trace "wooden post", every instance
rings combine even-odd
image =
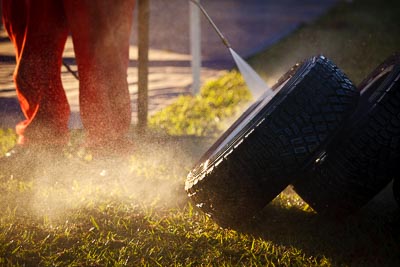
[[[190,35],[191,53],[192,59],[191,57],[192,77],[192,95],[199,93],[201,84],[200,78],[201,76],[201,33],[200,12],[199,7],[194,4],[195,3],[190,2],[189,7],[190,5]],[[199,2],[201,0],[194,0]]]
[[[149,4],[150,0],[139,0],[138,3],[138,128],[140,132],[144,132],[147,126],[148,106],[148,62],[149,40],[149,13],[150,9]]]

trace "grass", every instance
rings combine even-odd
[[[72,159],[67,159],[65,163],[68,167],[49,171],[52,164],[39,168],[30,177],[1,177],[0,230],[0,265],[5,266],[194,266],[225,266],[296,265],[323,266],[331,261],[324,256],[307,254],[300,248],[263,238],[261,234],[249,233],[221,228],[205,215],[190,204],[183,189],[184,178],[195,159],[199,157],[210,144],[210,138],[174,138],[166,136],[148,138],[139,137],[137,153],[126,167],[118,166],[119,171],[123,168],[124,175],[115,177],[102,177],[79,171]],[[287,198],[277,198],[272,206],[285,209],[296,207],[307,213],[313,212],[297,196]],[[10,147],[16,137],[11,135],[7,136],[3,133]]]
[[[119,176],[99,176],[83,170],[88,170],[90,166],[67,159],[61,168],[50,169],[53,163],[38,169],[28,177],[0,177],[0,266],[343,266],[392,266],[399,263],[399,232],[400,215],[396,209],[387,207],[388,202],[375,201],[358,214],[341,221],[331,221],[320,217],[289,188],[281,194],[247,225],[240,229],[222,229],[190,203],[183,189],[185,175],[195,161],[213,141],[209,138],[189,137],[172,137],[158,134],[145,137],[137,136],[137,152],[127,165],[118,165]],[[2,132],[3,146],[12,146],[15,136],[8,132]]]
[[[113,176],[99,176],[90,171],[90,163],[69,159],[60,166],[53,168],[54,162],[44,162],[44,166],[23,177],[7,176],[0,170],[0,266],[398,266],[400,262],[400,212],[391,199],[391,190],[385,192],[356,214],[348,218],[335,221],[322,218],[315,213],[289,187],[246,226],[241,229],[222,229],[189,202],[183,189],[184,178],[193,164],[212,143],[214,137],[172,136],[158,133],[147,136],[134,136],[137,146],[135,154],[127,164],[114,166],[119,175]],[[295,62],[309,56],[322,53],[331,58],[357,83],[377,64],[400,47],[398,28],[398,4],[394,1],[387,1],[383,4],[374,1],[364,0],[348,4],[343,2],[321,19],[300,29],[271,48],[251,58],[250,63],[268,80],[287,70]],[[9,130],[1,130],[0,135],[0,149],[2,153],[15,144],[15,134]],[[166,115],[178,116],[176,110]]]
[[[193,96],[189,95],[185,96],[181,96],[173,103],[169,106],[153,115],[149,121],[150,128],[161,130],[170,135],[214,136],[219,134],[226,125],[225,120],[230,119],[240,113],[239,111],[251,100],[251,94],[239,72],[234,70],[219,78],[211,80],[202,86],[200,94]]]

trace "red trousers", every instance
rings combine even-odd
[[[3,23],[15,47],[17,64],[14,74],[14,79],[19,101],[26,119],[18,124],[16,128],[20,144],[65,144],[68,140],[68,123],[70,110],[61,80],[62,53],[69,33],[72,37],[79,75],[79,96],[81,117],[89,146],[96,146],[118,140],[126,135],[131,121],[130,99],[127,81],[127,70],[129,58],[129,40],[135,0],[3,0]]]

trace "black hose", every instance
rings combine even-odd
[[[67,65],[69,64],[64,61],[66,60],[62,60],[63,67],[64,65],[69,73],[70,72],[76,79],[77,80],[79,80],[79,77],[77,72],[71,69],[69,65]]]

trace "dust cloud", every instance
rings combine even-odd
[[[112,160],[100,162],[79,160],[73,158],[64,160],[58,163],[45,159],[25,181],[20,181],[17,177],[8,181],[9,185],[15,187],[13,199],[21,212],[36,216],[57,219],[63,217],[66,212],[73,210],[89,208],[97,208],[108,203],[119,203],[155,208],[171,208],[181,206],[187,202],[187,196],[184,190],[184,183],[188,172],[200,155],[208,147],[206,139],[184,137],[176,138],[168,137],[168,138],[149,141],[139,138],[133,155],[129,159],[122,161]]]

